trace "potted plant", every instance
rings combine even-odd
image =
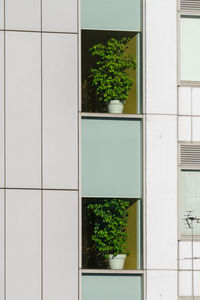
[[[109,265],[111,269],[123,269],[124,264],[126,257],[129,253],[127,250],[127,241],[128,235],[126,231],[128,219],[128,213],[127,209],[129,206],[129,201],[125,200],[117,199],[100,199],[96,203],[90,204],[87,207],[93,229],[92,240],[94,241],[97,251],[109,260]]]
[[[104,43],[100,43],[92,46],[89,50],[92,56],[97,56],[96,68],[91,68],[89,77],[92,79],[92,85],[95,90],[97,97],[100,102],[105,102],[108,106],[108,111],[111,113],[122,113],[124,101],[127,99],[129,90],[130,90],[133,83],[133,79],[128,75],[127,70],[136,70],[136,61],[132,55],[125,53],[130,38],[123,37],[119,40],[111,38]]]

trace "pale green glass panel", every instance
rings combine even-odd
[[[192,215],[196,217],[200,217],[200,171],[181,170],[180,186],[181,208],[181,233],[185,235],[190,235],[192,234],[192,230],[187,226],[185,221],[183,219],[188,211],[192,211]],[[193,227],[193,234],[196,235],[200,235],[200,224],[195,221],[194,220]]]
[[[141,128],[141,121],[137,120],[113,119],[83,119],[82,122],[82,197],[117,197],[142,198],[142,165]]]
[[[200,81],[200,26],[200,17],[182,17],[181,20],[181,80],[185,81],[189,80],[190,81]]]
[[[82,300],[142,300],[142,276],[127,275],[121,276],[123,275],[83,275],[82,280]]]
[[[81,0],[81,14],[82,24],[81,29],[114,30],[118,30],[127,31],[125,30],[139,31],[141,30],[142,18],[141,20],[142,12],[142,1],[140,0]]]

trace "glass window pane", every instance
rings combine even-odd
[[[91,198],[83,198],[82,201],[82,269],[109,269],[110,267],[108,261],[108,259],[104,257],[103,252],[98,250],[94,241],[92,237],[94,233],[94,224],[97,220],[97,217],[93,214],[92,214],[88,207],[90,205],[101,204],[107,202],[111,203],[113,199]],[[140,269],[142,268],[142,199],[124,199],[116,199],[117,201],[121,200],[122,201],[129,202],[128,207],[126,210],[128,213],[128,219],[126,229],[128,235],[126,245],[127,251],[130,253],[126,256],[125,263],[123,269],[129,270]],[[105,232],[110,233],[111,241],[103,238],[101,240],[110,245],[114,244],[114,234],[118,236],[117,230],[113,233],[109,227],[108,223],[103,223],[104,218],[98,218],[98,223],[103,231],[105,227]],[[113,217],[110,223],[113,223],[115,218],[112,210]],[[105,211],[102,208],[101,212]],[[109,251],[110,252],[106,254],[113,253]],[[110,210],[111,212],[111,205]]]
[[[126,276],[118,275],[82,275],[82,300],[123,300],[142,300],[142,277],[134,275],[124,275]]]
[[[192,230],[188,227],[186,223],[183,219],[187,213],[188,211],[192,211],[192,215],[196,217],[200,217],[200,171],[183,170],[181,171],[180,186],[181,208],[181,233],[185,235],[190,235],[192,234]],[[198,224],[195,220],[194,222],[193,231],[194,235],[200,235],[200,224]]]
[[[105,197],[142,198],[142,137],[141,120],[125,119],[106,119],[86,118],[82,120],[82,197]]]
[[[140,0],[82,0],[81,16],[82,22],[81,27],[82,29],[115,30],[132,30],[137,31],[141,30],[142,22],[142,1]]]
[[[181,17],[181,80],[198,81],[200,80],[200,54],[199,56],[200,50],[200,38],[199,40],[200,32],[200,17],[191,17],[183,16],[185,17]]]

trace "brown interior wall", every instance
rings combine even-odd
[[[127,247],[130,252],[130,255],[127,256],[125,263],[124,269],[137,269],[137,254],[138,256],[137,249],[137,243],[138,239],[137,234],[137,201],[135,201],[128,209],[129,218],[128,219],[128,223],[127,232],[129,235],[129,237],[127,243]]]

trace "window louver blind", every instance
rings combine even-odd
[[[200,167],[200,145],[192,144],[186,144],[184,145],[180,145],[180,164],[183,166],[187,166],[187,165],[191,166],[195,166],[199,165]]]
[[[181,11],[200,11],[200,0],[180,0],[180,7]]]

